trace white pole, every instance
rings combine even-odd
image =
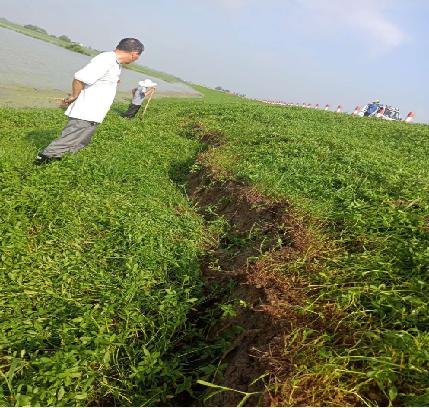
[[[142,121],[144,118],[144,114],[145,116],[146,111],[151,100],[153,95],[154,95],[155,92],[155,88],[154,90],[151,94],[148,101],[142,114]]]

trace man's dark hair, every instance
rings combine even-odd
[[[144,48],[143,44],[137,39],[133,38],[123,38],[119,43],[116,48],[116,49],[129,52],[137,52],[140,54],[143,52]]]

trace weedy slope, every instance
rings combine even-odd
[[[301,307],[290,332],[261,354],[272,359],[271,371],[277,375],[271,402],[283,405],[311,405],[348,404],[347,395],[357,398],[358,403],[381,404],[428,404],[428,336],[429,194],[429,127],[356,118],[345,115],[298,108],[268,106],[252,103],[238,105],[212,104],[201,105],[193,117],[207,127],[223,133],[226,143],[205,155],[204,162],[219,179],[239,179],[256,186],[259,191],[276,199],[287,200],[294,212],[303,218],[315,241],[314,249],[301,254],[301,262],[272,262],[270,268],[285,276],[299,276],[306,286],[307,305]],[[303,322],[299,314],[307,316]]]
[[[254,358],[263,361],[269,376],[265,377],[265,402],[275,405],[391,404],[400,405],[424,405],[428,403],[428,305],[429,126],[385,122],[305,109],[268,106],[205,90],[204,101],[154,100],[143,122],[121,120],[115,107],[89,147],[63,161],[36,168],[32,163],[35,153],[57,135],[65,120],[59,110],[0,110],[1,246],[1,363],[3,401],[7,404],[72,405],[87,404],[158,405],[191,386],[195,379],[219,383],[223,380],[207,367],[192,374],[186,362],[190,353],[200,353],[201,343],[191,344],[186,353],[177,350],[192,328],[186,317],[203,296],[199,262],[208,233],[181,186],[203,144],[190,129],[196,126],[222,135],[222,143],[201,155],[196,167],[206,166],[219,184],[228,179],[243,182],[273,200],[282,200],[307,231],[309,245],[292,260],[262,250],[258,259],[249,260],[247,273],[256,272],[252,280],[263,288],[265,275],[269,281],[290,281],[279,288],[269,310],[274,318],[288,320],[288,330],[273,337],[266,349],[253,350]],[[279,292],[298,281],[301,303],[286,305]]]
[[[0,303],[1,315],[0,346],[2,381],[2,402],[7,405],[111,405],[156,405],[165,400],[170,393],[188,387],[187,378],[180,369],[185,359],[171,353],[186,330],[186,315],[197,299],[200,289],[198,257],[202,246],[202,225],[170,178],[170,171],[176,164],[196,154],[197,142],[177,137],[169,124],[163,127],[162,118],[155,124],[128,123],[113,113],[99,131],[91,147],[76,155],[48,165],[36,167],[32,163],[37,150],[58,134],[65,120],[60,110],[16,110],[2,109],[0,113],[1,245]]]

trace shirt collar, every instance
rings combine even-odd
[[[118,60],[118,58],[114,50],[113,52],[115,55],[116,63],[121,66],[121,65]]]

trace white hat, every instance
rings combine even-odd
[[[148,88],[155,87],[158,85],[150,80],[152,79],[146,79],[143,81],[139,81],[138,84],[140,86]]]

